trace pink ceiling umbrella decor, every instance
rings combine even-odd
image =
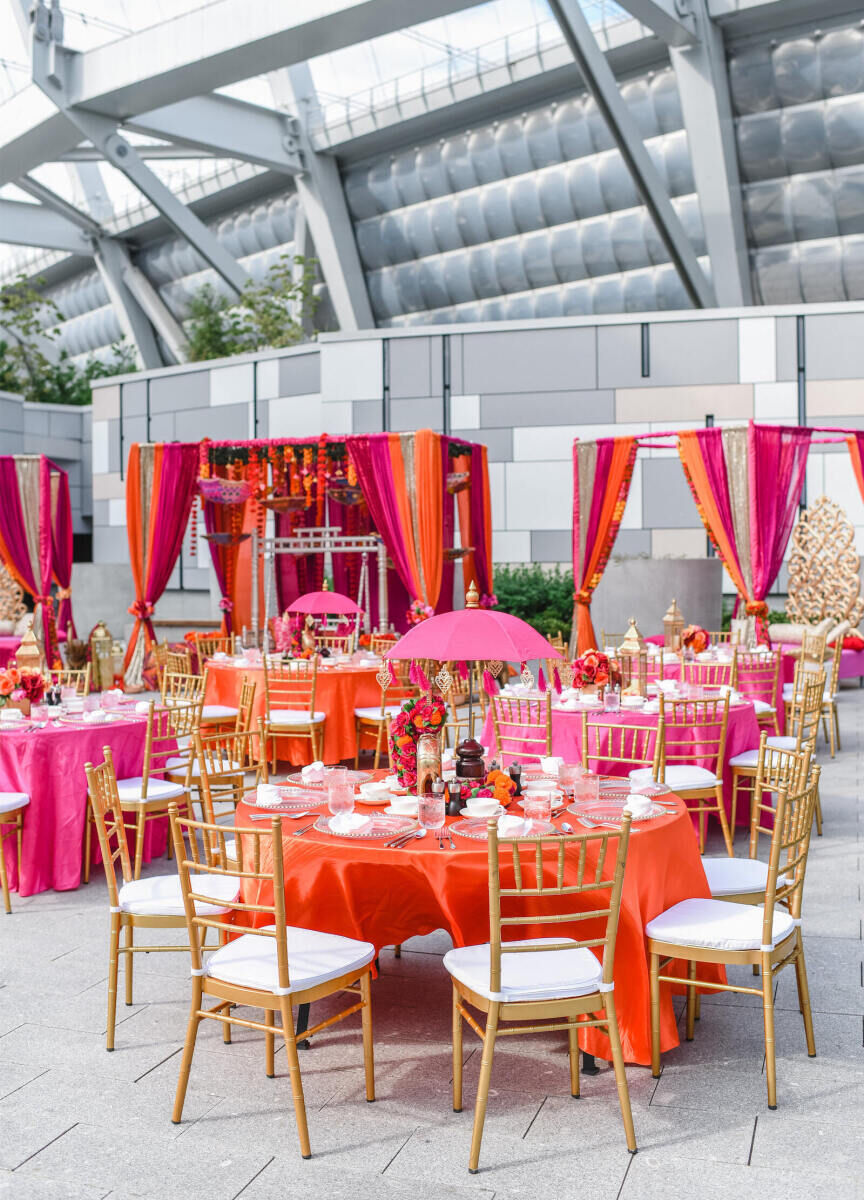
[[[287,607],[286,612],[319,615],[332,614],[337,615],[357,614],[361,611],[356,602],[344,594],[324,590],[306,593],[300,596]]]

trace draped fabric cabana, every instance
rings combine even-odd
[[[198,446],[178,443],[135,444],[130,449],[127,471],[126,490],[127,529],[131,566],[136,598],[129,610],[136,620],[127,648],[124,665],[127,672],[137,650],[137,661],[143,663],[144,654],[155,639],[151,618],[155,606],[165,590],[179,555],[195,492],[198,470]],[[139,637],[143,626],[144,638]]]
[[[72,623],[69,593],[72,565],[72,525],[67,474],[45,456],[0,456],[0,554],[10,573],[23,589],[34,598],[36,606],[35,618],[41,619],[46,657],[51,664],[58,662],[57,625],[51,588],[55,578],[60,588],[60,627],[64,629]]]
[[[746,428],[711,428],[682,431],[678,434],[679,455],[698,510],[712,543],[735,585],[747,614],[755,617],[760,638],[765,636],[763,623],[769,609],[764,598],[777,577],[796,517],[805,477],[807,457],[812,432],[809,428],[761,425],[751,422]]]
[[[580,654],[596,644],[590,609],[591,597],[602,576],[617,535],[628,497],[637,450],[637,440],[633,437],[618,437],[585,442],[575,441],[573,449],[574,480],[572,537],[575,595],[572,642]]]
[[[863,500],[864,498],[864,432],[855,432],[847,435],[847,443],[850,453],[853,470]]]

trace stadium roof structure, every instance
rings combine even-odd
[[[326,326],[351,331],[384,326],[685,308],[864,299],[864,27],[856,0],[424,0],[422,24],[405,25],[418,8],[398,0],[307,0],[302,4],[239,0],[71,0],[0,0],[0,284],[21,273],[42,278],[64,317],[58,344],[73,355],[102,354],[120,337],[132,344],[142,367],[184,360],[184,322],[192,294],[207,281],[230,298],[285,252],[317,259]]]

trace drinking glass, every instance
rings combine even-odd
[[[430,793],[421,795],[418,799],[418,816],[419,824],[425,829],[439,834],[445,822],[445,799],[443,794]]]
[[[600,781],[599,776],[586,772],[580,778],[575,781],[574,790],[574,800],[579,803],[583,804],[596,802],[599,798],[599,787]]]
[[[541,824],[550,822],[552,813],[552,794],[547,792],[532,792],[527,794],[523,800],[522,807],[525,818],[531,822]]]
[[[330,813],[334,816],[344,813],[353,813],[355,805],[354,787],[348,783],[328,781],[328,806]]]
[[[559,770],[559,783],[565,794],[572,794],[577,781],[584,773],[584,768],[579,764],[572,764],[564,763]]]
[[[604,711],[609,712],[616,712],[620,710],[620,693],[618,689],[613,687],[607,687],[604,696]]]

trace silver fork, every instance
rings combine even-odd
[[[312,821],[299,829],[292,832],[291,836],[296,837],[302,836],[306,832],[314,826],[315,822],[316,821]]]
[[[254,821],[259,820],[270,820],[274,816],[286,817],[291,820],[295,820],[312,815],[312,810],[297,812],[276,812],[256,814],[250,814],[249,819]]]

